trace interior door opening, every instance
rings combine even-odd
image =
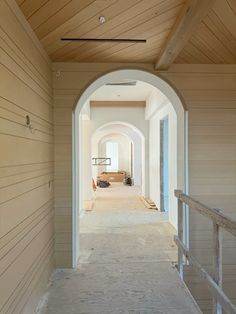
[[[174,189],[179,189],[186,190],[185,181],[187,175],[184,158],[186,156],[185,151],[185,114],[183,106],[179,98],[172,88],[164,81],[155,75],[141,70],[118,70],[105,75],[93,82],[84,92],[80,98],[73,116],[73,134],[74,138],[73,147],[74,152],[73,157],[73,256],[73,265],[76,267],[79,255],[79,218],[81,210],[83,210],[83,193],[81,189],[90,193],[92,189],[91,180],[97,175],[92,172],[97,168],[92,168],[92,162],[88,170],[83,163],[83,155],[86,150],[87,157],[84,160],[91,161],[93,157],[100,157],[97,152],[95,156],[90,153],[92,149],[90,142],[93,135],[97,144],[104,136],[108,136],[110,131],[105,128],[112,123],[115,128],[112,129],[112,133],[123,133],[120,127],[125,125],[131,127],[131,132],[127,127],[126,134],[132,138],[131,151],[128,155],[132,157],[129,163],[131,175],[137,180],[138,172],[143,196],[152,200],[156,203],[159,210],[168,213],[167,217],[170,223],[176,228],[177,224],[177,203],[173,194]],[[100,108],[91,108],[91,104],[94,103],[94,99],[91,103],[91,96],[98,90],[110,86],[114,86],[114,82],[119,82],[123,80],[141,82],[153,87],[145,101],[145,105],[141,104],[139,109],[130,108],[128,112],[125,106],[116,109],[117,104],[108,108]],[[97,120],[91,124],[90,135],[84,142],[81,138],[81,114],[86,105],[86,114],[90,114],[93,118],[97,115]],[[138,141],[132,131],[136,129],[139,133],[143,133],[142,144],[135,145],[135,140]],[[138,116],[141,111],[146,126],[142,128],[142,123]],[[157,141],[158,132],[160,136],[160,141],[159,146]],[[110,94],[103,91],[100,95],[106,95]],[[107,98],[108,103],[115,100]],[[137,147],[142,147],[138,154]],[[83,177],[83,173],[87,171],[87,175]],[[125,99],[126,105],[130,100]],[[120,97],[122,93],[120,93],[115,96]],[[119,164],[114,168],[121,168]],[[87,143],[87,149],[85,149],[85,143]],[[110,142],[114,144],[113,140],[109,140]],[[82,176],[85,180],[81,180]]]

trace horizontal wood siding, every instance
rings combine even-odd
[[[51,71],[51,63],[41,48],[15,3],[9,0],[2,0],[0,4],[0,122],[0,245],[0,313],[33,313],[54,266],[54,228],[53,191],[54,179],[53,144],[54,139],[53,132],[52,84]],[[31,118],[32,131],[26,127],[26,114]]]
[[[223,212],[235,219],[236,215],[236,125],[236,66],[200,66],[175,66],[165,75],[178,89],[186,103],[189,113],[189,192],[194,198],[211,207],[216,208],[221,208]],[[213,226],[211,221],[195,211],[190,211],[190,248],[192,253],[204,267],[212,271],[213,253]],[[227,295],[231,297],[233,301],[236,301],[236,294],[233,288],[236,284],[236,239],[228,233],[223,232],[223,287]],[[204,313],[211,313],[212,301],[208,289],[193,271],[191,267],[186,269],[185,279],[191,291],[198,301],[200,306]]]
[[[196,198],[210,206],[219,208],[232,217],[236,217],[236,140],[236,66],[216,65],[173,65],[168,72],[160,74],[173,85],[182,98],[189,112],[189,174],[190,194]],[[71,116],[72,108],[83,89],[92,81],[102,74],[118,68],[138,68],[152,70],[153,65],[134,64],[61,63],[53,63],[55,138],[55,179],[56,249],[57,265],[61,267],[71,266],[71,159]],[[197,213],[190,212],[190,241],[191,249],[200,262],[208,266],[210,265],[212,256],[211,251],[212,240],[210,223],[204,218],[199,217]],[[235,288],[230,290],[236,279],[236,259],[235,252],[236,244],[230,235],[224,235],[224,283],[226,292],[230,291],[231,297],[236,298]],[[200,287],[198,279],[191,270],[186,272],[186,280],[191,290],[206,314],[211,310],[211,297]],[[56,71],[61,70],[61,75],[57,78]]]

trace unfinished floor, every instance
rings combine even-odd
[[[44,314],[150,314],[158,313],[179,314],[188,314],[201,313],[179,277],[175,267],[177,253],[173,240],[174,228],[168,223],[166,214],[147,209],[140,199],[137,188],[116,184],[107,189],[100,189],[96,194],[96,199],[92,211],[85,212],[80,222],[81,240],[81,254],[80,263],[77,270],[57,270],[54,274],[44,302],[39,311]]]

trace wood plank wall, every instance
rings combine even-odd
[[[53,210],[53,174],[54,170],[53,155],[53,120],[51,63],[31,31],[14,1],[8,0],[0,0],[0,7],[0,157],[0,313],[33,313],[39,299],[43,292],[54,265],[53,249],[54,245]],[[30,117],[33,129],[32,131],[25,126],[27,114]]]
[[[190,66],[191,71],[182,74],[174,73],[169,73],[168,77],[179,89],[186,102],[189,113],[189,176],[190,194],[197,199],[213,208],[220,208],[228,215],[236,220],[236,66],[199,66]],[[190,247],[192,252],[207,269],[211,271],[213,249],[212,251],[212,223],[207,219],[195,212],[190,211]],[[223,285],[225,291],[232,299],[236,304],[236,295],[234,287],[236,286],[236,239],[231,235],[223,232]],[[185,277],[193,294],[197,297],[199,304],[205,313],[211,313],[212,301],[208,289],[189,267]],[[189,67],[183,66],[181,72]]]
[[[219,207],[232,217],[236,217],[236,80],[236,65],[173,65],[168,72],[160,74],[174,86],[183,99],[189,112],[189,158],[190,194],[207,204],[214,207]],[[56,232],[55,236],[57,267],[71,267],[71,261],[71,136],[71,117],[72,107],[85,86],[101,74],[119,68],[125,68],[134,67],[152,70],[152,65],[136,64],[113,64],[79,63],[75,64],[69,63],[53,63],[53,71],[55,139],[55,208]],[[191,211],[190,216],[190,244],[192,249],[199,261],[209,266],[211,262],[211,224]],[[224,242],[225,249],[224,266],[225,290],[230,293],[231,297],[236,298],[235,289],[231,289],[236,279],[236,271],[235,240],[227,235]],[[211,303],[210,297],[206,292],[206,287],[202,288],[198,279],[190,269],[186,274],[186,281],[205,313],[210,313]],[[61,75],[56,77],[56,70],[61,70]]]
[[[191,195],[200,201],[214,208],[220,208],[228,215],[236,219],[236,98],[236,67],[231,65],[230,66],[220,65],[216,66],[198,65],[186,66],[173,66],[166,77],[177,87],[186,103],[189,113],[189,190]],[[212,223],[197,213],[190,210],[190,247],[192,252],[203,265],[210,271],[212,263]],[[236,295],[234,287],[236,284],[236,239],[231,235],[224,233],[223,237],[224,255],[223,259],[224,287],[226,293],[236,302]],[[207,288],[190,267],[186,273],[185,279],[204,313],[211,313],[212,301],[209,292]]]

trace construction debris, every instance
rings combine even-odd
[[[141,199],[145,206],[149,209],[159,210],[158,209],[156,205],[151,199],[147,198],[144,198],[142,195]]]

